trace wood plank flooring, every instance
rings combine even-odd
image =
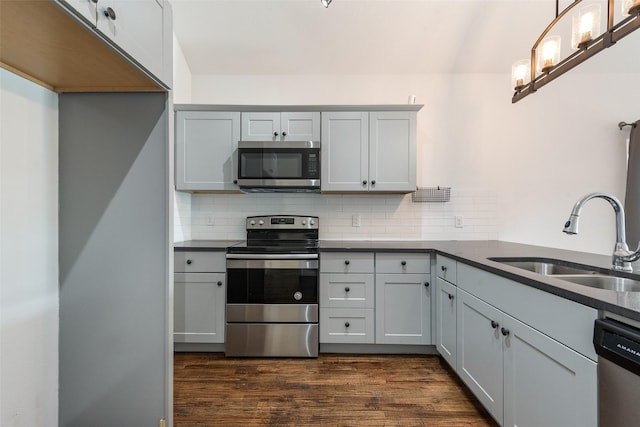
[[[174,359],[174,424],[178,427],[227,426],[495,426],[496,424],[440,357],[413,355],[360,355],[322,354],[316,359],[260,359],[226,358],[221,353],[176,353]]]

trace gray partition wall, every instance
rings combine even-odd
[[[168,108],[167,93],[83,93],[59,95],[60,311],[60,355],[59,426],[157,426],[161,418],[167,418],[169,373],[172,362],[168,348],[168,259],[169,247]]]

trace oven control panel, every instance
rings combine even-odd
[[[296,230],[307,229],[318,229],[318,225],[319,221],[318,217],[312,216],[304,216],[289,215],[285,216],[259,216],[247,217],[246,222],[246,230],[265,229],[292,229]]]

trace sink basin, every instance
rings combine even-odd
[[[580,285],[595,288],[619,292],[640,292],[640,280],[636,280],[631,278],[621,276],[610,270],[604,270],[594,267],[576,264],[560,260],[541,258],[488,258],[491,260],[503,264]]]
[[[585,286],[619,292],[640,292],[640,281],[627,278],[608,275],[601,275],[588,275],[560,276],[556,278],[573,283]]]
[[[596,274],[597,268],[569,263],[565,261],[540,258],[488,258],[491,260],[510,266],[533,272],[544,275],[567,275]]]

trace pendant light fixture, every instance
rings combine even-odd
[[[623,17],[619,22],[614,24],[614,13],[616,0],[607,0],[607,18],[606,31],[601,34],[601,23],[602,19],[601,6],[592,0],[575,0],[560,13],[559,6],[559,0],[556,0],[556,9],[555,18],[546,28],[532,47],[530,60],[520,60],[512,65],[512,86],[515,92],[512,98],[513,103],[518,101],[603,50],[615,44],[616,42],[640,27],[640,0],[619,0]],[[575,51],[565,58],[561,60],[561,36],[550,34],[558,22],[571,11],[575,11],[572,18],[571,47]]]
[[[332,1],[333,0],[321,0],[321,4],[326,8],[328,8],[328,7]],[[637,0],[639,1],[640,1],[640,0]]]

